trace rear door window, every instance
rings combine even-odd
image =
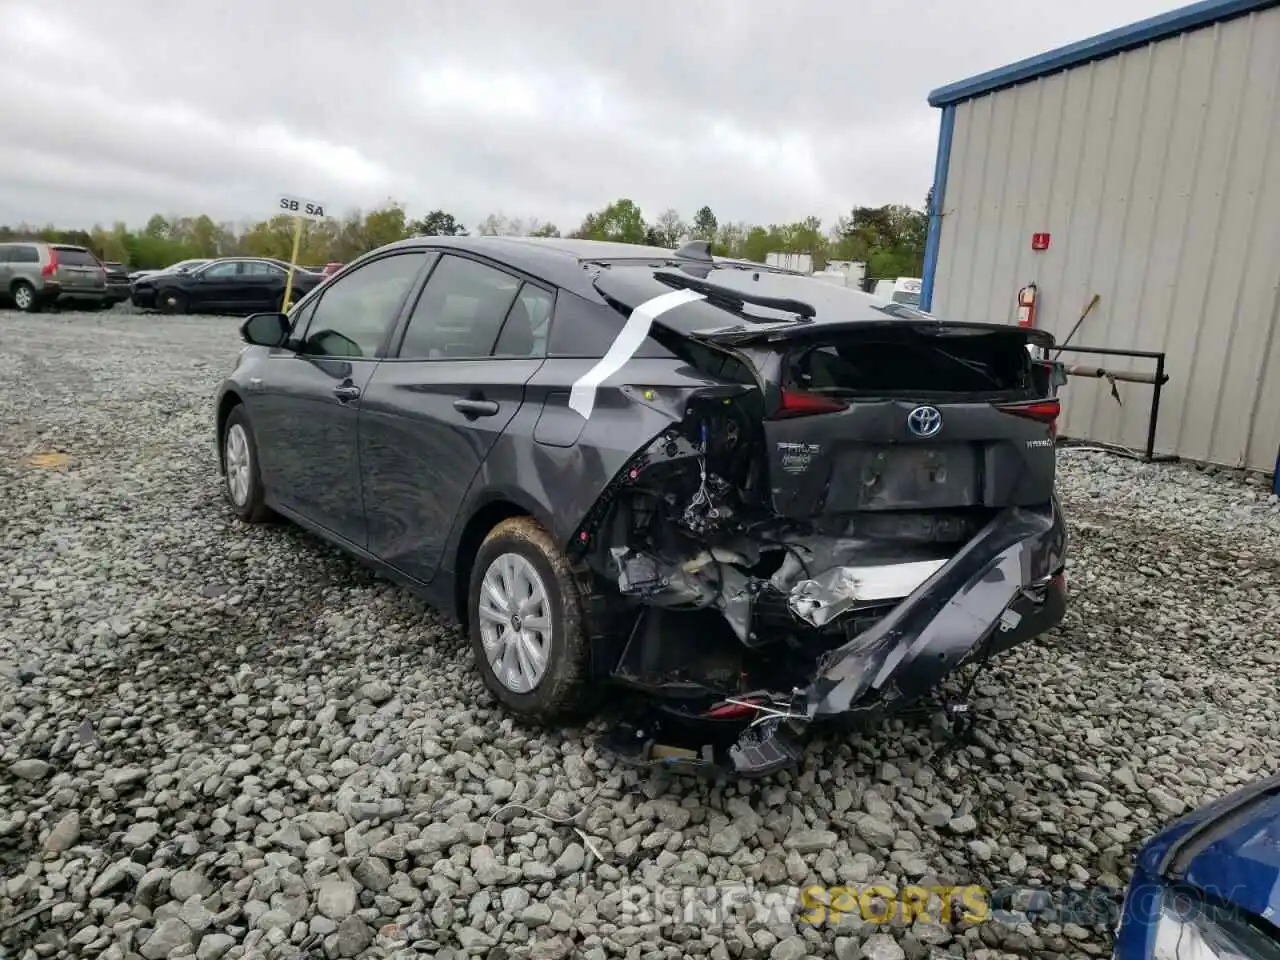
[[[272,263],[260,261],[249,261],[244,264],[245,268],[243,272],[246,275],[256,277],[283,276],[286,271]]]
[[[20,245],[11,248],[10,262],[15,263],[39,263],[40,259],[39,252],[35,246]]]
[[[550,321],[554,305],[554,296],[542,288],[526,282],[521,288],[507,315],[493,351],[494,356],[515,358],[544,357],[546,353]]]
[[[398,355],[401,359],[471,359],[491,356],[522,286],[521,280],[497,268],[463,257],[444,255],[433,271],[411,315]],[[531,356],[533,347],[532,323],[525,304],[521,302],[508,332],[507,347],[521,356]],[[531,297],[530,303],[537,310],[536,297]]]

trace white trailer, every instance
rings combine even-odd
[[[807,254],[784,252],[769,252],[766,258],[766,265],[778,268],[809,274],[813,272],[812,256]]]

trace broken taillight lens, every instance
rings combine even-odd
[[[782,389],[779,404],[773,415],[773,419],[779,419],[844,411],[848,407],[844,402],[838,399],[818,394],[794,390]]]
[[[1060,400],[1054,399],[1024,403],[1000,405],[996,408],[1003,412],[1046,424],[1049,428],[1050,436],[1056,436],[1056,422],[1061,412]]]

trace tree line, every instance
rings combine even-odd
[[[929,197],[922,211],[903,204],[855,208],[826,228],[816,215],[791,223],[762,225],[720,220],[709,206],[702,206],[688,221],[676,209],[667,209],[649,221],[633,200],[621,198],[587,215],[570,237],[673,247],[690,238],[710,241],[714,253],[763,263],[770,252],[809,254],[818,270],[834,259],[866,262],[868,277],[920,276],[923,262]],[[155,213],[140,230],[119,221],[109,228],[97,225],[88,230],[30,226],[0,226],[0,240],[33,239],[88,246],[103,260],[124,263],[135,269],[156,269],[184,259],[241,255],[290,259],[295,225],[287,215],[255,222],[218,222],[208,216],[166,216]],[[390,201],[371,212],[357,211],[315,222],[305,220],[298,262],[306,266],[349,261],[384,244],[412,236],[494,235],[560,237],[562,232],[550,222],[491,214],[469,231],[454,215],[439,209],[412,220],[401,203]]]

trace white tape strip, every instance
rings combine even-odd
[[[644,342],[654,319],[672,309],[694,301],[705,299],[705,295],[689,290],[675,290],[644,302],[636,307],[604,356],[589,370],[572,385],[569,407],[588,420],[594,408],[596,390],[601,383],[624,366]]]

